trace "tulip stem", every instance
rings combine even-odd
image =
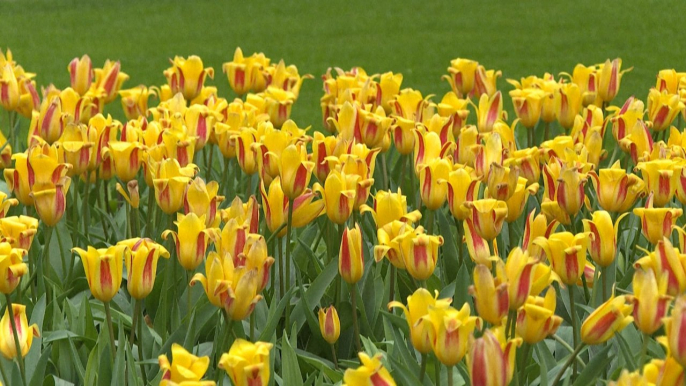
[[[109,332],[110,342],[110,349],[112,357],[112,361],[114,361],[116,357],[116,352],[114,334],[110,306],[110,302],[104,302],[104,306],[107,324]]]
[[[46,299],[50,299],[48,292],[47,284],[46,286],[45,282],[45,278],[47,275],[48,271],[47,267],[49,266],[50,244],[51,240],[53,231],[53,227],[47,227],[44,229],[45,235],[43,248],[42,255],[42,275],[39,276],[43,282],[43,288],[46,292]]]
[[[333,344],[331,344],[332,357],[335,369],[338,370],[339,368],[336,352],[335,345]]]
[[[510,310],[508,314],[507,325],[508,330],[506,332],[509,340],[510,339],[514,339],[516,332],[517,315],[517,311],[513,310]]]
[[[453,366],[448,366],[447,369],[447,381],[448,386],[453,386],[454,382],[453,381]]]
[[[586,346],[584,343],[582,343],[578,345],[574,351],[563,365],[556,377],[552,383],[552,386],[556,386],[558,384],[567,368],[572,364],[573,361],[575,365],[576,363],[575,359],[578,355]]]
[[[186,287],[187,297],[187,309],[189,317],[189,322],[192,311],[192,302],[191,291],[192,287],[190,283],[192,276],[192,271],[186,271],[186,283],[188,283]]]
[[[430,209],[427,209],[427,215],[426,226],[428,236],[433,234],[434,223],[434,219],[435,211]]]
[[[642,335],[643,338],[641,352],[638,367],[640,370],[642,374],[643,370],[643,367],[645,363],[645,360],[647,355],[648,345],[650,337],[648,334],[644,333]]]
[[[383,186],[384,190],[388,190],[389,188],[389,180],[387,170],[387,162],[386,157],[387,159],[387,152],[386,154],[385,152],[381,154],[382,178]]]
[[[601,271],[600,276],[601,274],[602,293],[603,297],[602,299],[602,303],[603,303],[608,299],[607,294],[607,267],[601,267]]]
[[[10,320],[10,324],[13,334],[16,351],[16,357],[20,371],[23,384],[25,386],[27,385],[26,379],[26,375],[23,356],[22,354],[21,345],[20,345],[14,312],[12,307],[13,305],[9,294],[5,294],[7,306],[8,311]],[[32,333],[27,331],[26,333]]]
[[[254,339],[255,331],[255,313],[253,312],[251,312],[249,319],[249,323],[250,333],[249,337],[251,342],[255,342],[255,337]]]
[[[289,198],[287,230],[286,258],[285,264],[286,264],[285,270],[286,280],[286,284],[285,288],[291,288],[290,285],[291,248],[292,226],[293,211],[294,201],[292,198]],[[286,305],[285,327],[288,331],[290,328],[290,300]]]
[[[390,289],[389,290],[389,302],[394,301],[395,291],[395,283],[397,272],[395,265],[391,264],[390,265],[390,276],[389,285]]]
[[[403,188],[403,183],[404,183],[407,166],[406,156],[402,155],[400,155],[400,161],[402,164],[400,175],[400,178],[396,186],[402,190]]]
[[[5,368],[1,360],[0,363],[0,373],[2,376],[2,380],[4,383],[5,384],[9,384],[10,379],[7,376]]]
[[[583,345],[583,344],[577,347],[579,341],[577,325],[575,305],[574,290],[575,286],[572,285],[568,286],[568,290],[570,306],[570,314],[572,327],[573,337],[573,345],[578,348],[575,351],[570,359],[571,362],[578,353],[579,352],[575,352],[580,349]],[[575,361],[573,365],[572,380],[576,378],[577,370],[577,364]],[[564,370],[570,364],[566,364],[558,376],[559,377]],[[556,383],[554,381],[553,385]]]
[[[283,241],[281,238],[277,238],[278,245],[279,267],[279,290],[280,298],[285,295],[284,284],[284,260],[285,258],[283,250]]]
[[[544,141],[548,141],[549,140],[550,122],[545,122],[544,127]]]
[[[427,358],[427,354],[423,354],[422,352],[421,357],[420,370],[419,379],[420,383],[423,383],[424,378],[426,371]]]
[[[415,190],[414,190],[416,186],[416,176],[415,169],[414,160],[411,156],[410,159],[410,164],[411,168],[410,173],[410,187],[409,191],[411,194],[413,198],[414,204],[414,209],[418,210],[420,209],[420,205],[419,196]]]
[[[278,236],[277,235],[288,225],[285,223],[283,223],[267,238],[266,243],[268,246],[274,238],[277,238],[278,240]]]
[[[210,147],[209,154],[209,159],[206,166],[206,180],[209,181],[211,180],[212,170],[212,166],[214,155],[214,147],[213,145],[208,143],[209,149]]]
[[[435,386],[440,386],[441,384],[441,380],[440,376],[441,370],[441,364],[438,359],[439,358],[435,357],[436,360],[435,361],[434,373],[435,377]]]
[[[131,347],[133,347],[134,339],[134,334],[137,333],[138,335],[138,340],[137,344],[140,367],[142,378],[144,380],[143,384],[147,384],[147,377],[145,371],[145,366],[143,363],[144,358],[143,357],[142,346],[143,342],[142,333],[142,300],[134,299],[134,311],[132,325],[129,340]]]
[[[357,351],[360,352],[362,351],[361,343],[360,339],[359,326],[357,314],[357,284],[351,284],[351,294],[352,312],[354,333],[354,337]]]
[[[85,193],[84,194],[84,198],[82,204],[82,210],[84,218],[84,234],[86,239],[89,239],[90,214],[89,198],[90,188],[90,178],[91,172],[87,170],[86,175],[86,180],[84,184]]]

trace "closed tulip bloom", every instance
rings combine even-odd
[[[132,120],[147,116],[148,112],[148,103],[150,95],[157,95],[154,90],[143,85],[134,88],[118,91],[121,98],[122,108],[127,119]]]
[[[197,56],[193,55],[186,58],[177,56],[171,61],[172,67],[164,71],[164,73],[173,94],[182,93],[185,100],[192,100],[199,94],[204,84],[206,76],[213,78],[214,74],[213,68],[204,68],[202,59]]]
[[[608,267],[615,259],[617,251],[617,241],[619,226],[619,222],[629,214],[625,213],[618,217],[614,225],[612,223],[612,219],[609,213],[605,211],[594,211],[591,220],[583,219],[584,231],[592,235],[589,248],[589,252],[593,261],[601,267]]]
[[[479,338],[475,338],[471,336],[468,344],[469,350],[466,358],[467,362],[467,366],[473,386],[508,386],[514,374],[516,349],[520,345],[522,340],[520,338],[504,341],[504,339],[497,337],[495,333],[489,329]]]
[[[337,137],[331,136],[325,136],[320,132],[315,132],[312,147],[312,161],[314,161],[314,174],[320,182],[324,182],[331,170],[335,168],[337,161],[328,157],[339,157],[336,153],[342,151],[342,142]]]
[[[582,325],[580,333],[582,342],[591,345],[595,345],[603,343],[613,337],[615,333],[620,331],[625,327],[633,322],[633,317],[631,316],[633,309],[633,305],[628,304],[626,296],[612,296],[610,299],[601,305],[589,315]]]
[[[271,232],[276,232],[281,226],[287,222],[287,217],[289,202],[282,191],[280,178],[278,176],[270,185],[267,192],[263,183],[261,185],[262,203],[267,226]],[[312,191],[308,190],[294,200],[292,227],[297,228],[305,226],[322,214],[325,206],[325,200],[313,200],[317,197]],[[286,232],[285,226],[277,235],[279,238],[285,236]]]
[[[59,95],[44,99],[39,112],[33,112],[32,119],[29,128],[29,141],[33,135],[38,136],[50,144],[56,142],[62,134],[70,116],[63,109],[62,102]]]
[[[410,330],[412,346],[424,355],[432,351],[432,344],[435,339],[435,332],[430,320],[424,317],[429,315],[429,310],[449,307],[452,299],[438,299],[438,291],[435,291],[434,296],[427,290],[423,288],[419,288],[411,295],[407,297],[407,307],[398,301],[393,301],[388,304],[389,309],[397,307],[402,309]]]
[[[400,221],[407,222],[411,224],[421,219],[421,213],[417,210],[408,213],[407,204],[407,197],[403,195],[399,187],[396,194],[390,191],[379,190],[374,197],[373,209],[365,205],[361,207],[361,212],[371,211],[378,230],[389,224],[395,221]]]
[[[290,199],[294,199],[302,194],[309,184],[311,173],[314,168],[314,163],[307,160],[307,155],[304,145],[299,148],[294,145],[289,145],[283,152],[281,156],[281,162],[279,167],[283,190],[286,197]]]
[[[345,371],[343,379],[343,386],[371,385],[378,386],[396,386],[396,383],[388,371],[383,365],[381,361],[382,355],[380,353],[371,358],[365,352],[359,352],[358,355],[362,364],[361,366],[356,369],[349,368]]]
[[[465,127],[461,128],[455,137],[456,141],[453,156],[453,160],[457,163],[473,167],[475,162],[476,154],[472,147],[480,143],[479,133],[475,125],[466,125]]]
[[[622,213],[627,211],[633,207],[636,200],[645,195],[645,185],[641,179],[634,174],[627,174],[625,169],[621,167],[620,162],[616,161],[610,168],[605,168],[601,169],[596,173],[594,170],[589,173],[598,201],[600,207],[610,212]]]
[[[653,194],[651,193],[648,198],[644,208],[634,208],[633,213],[641,219],[641,227],[643,235],[651,244],[655,245],[665,237],[669,237],[672,232],[672,228],[676,223],[677,219],[682,215],[683,211],[681,208],[653,208]]]
[[[648,102],[647,106],[648,110],[648,119],[653,123],[652,130],[659,132],[669,128],[671,124],[677,116],[677,115],[683,111],[685,107],[683,103],[676,94],[670,94],[665,91],[660,92],[656,89],[651,89],[648,96]]]
[[[126,245],[116,245],[106,248],[96,249],[90,246],[85,250],[78,248],[73,248],[72,251],[78,253],[82,260],[87,279],[92,295],[97,299],[103,302],[110,302],[120,288],[123,276],[123,269],[124,261],[130,259],[131,251]]]
[[[240,96],[245,94],[250,91],[261,92],[266,88],[266,81],[263,69],[270,65],[270,59],[265,57],[263,53],[255,54],[249,57],[244,57],[242,50],[238,46],[234,54],[233,61],[224,63],[222,67],[223,72],[227,74],[229,83],[234,92]]]
[[[629,128],[627,135],[619,141],[620,148],[631,156],[632,161],[637,164],[647,158],[653,151],[654,145],[649,128],[645,122],[641,120],[637,120],[633,126]]]
[[[521,307],[527,300],[530,295],[538,295],[531,292],[535,277],[534,276],[539,260],[530,256],[529,254],[518,247],[515,247],[508,256],[504,268],[505,273],[509,287],[509,310],[515,311]]]
[[[432,275],[436,266],[438,257],[438,249],[443,243],[443,236],[428,235],[423,233],[423,228],[419,227],[413,232],[407,232],[403,234],[399,240],[400,252],[405,268],[411,276],[417,280],[426,280]]]
[[[414,165],[416,174],[419,175],[422,165],[428,164],[439,159],[441,159],[450,154],[452,150],[453,143],[449,142],[445,144],[442,144],[439,135],[433,132],[420,130],[415,130]]]
[[[93,78],[92,62],[88,55],[84,55],[80,58],[75,58],[69,63],[68,70],[70,76],[71,88],[81,95],[85,95],[91,85]]]
[[[199,216],[205,214],[206,227],[218,227],[221,219],[217,215],[218,207],[225,197],[217,195],[219,189],[219,185],[216,181],[212,181],[206,184],[202,178],[196,177],[186,188],[184,199],[184,210],[185,214],[194,213]]]
[[[514,193],[518,182],[519,174],[519,168],[515,166],[511,168],[500,165],[500,164],[495,163],[490,165],[490,170],[488,174],[488,194],[490,198],[502,201],[507,201]]]
[[[33,198],[36,211],[42,222],[48,226],[54,226],[60,221],[64,214],[66,209],[66,195],[69,189],[71,181],[69,177],[63,176],[51,187],[43,190],[31,192],[30,195]]]
[[[165,214],[173,214],[180,210],[183,206],[184,194],[188,185],[191,181],[197,171],[194,165],[190,165],[186,167],[181,167],[176,159],[172,158],[164,159],[157,167],[149,164],[149,167],[153,170],[152,175],[156,201],[158,205]]]
[[[469,339],[477,325],[481,324],[479,318],[470,315],[470,306],[466,302],[459,311],[451,307],[444,308],[438,307],[439,308],[430,307],[429,311],[429,315],[424,317],[430,319],[435,331],[435,339],[433,343],[433,351],[440,362],[446,366],[453,366],[458,364],[465,356]]]
[[[359,181],[359,176],[355,175],[349,175],[338,170],[332,170],[326,180],[323,187],[317,183],[314,187],[314,191],[319,192],[322,196],[325,206],[325,210],[328,217],[331,221],[337,224],[341,224],[345,223],[352,213],[355,203],[357,182]]]
[[[474,269],[474,285],[469,287],[469,294],[473,296],[477,312],[481,318],[490,323],[497,326],[501,324],[509,309],[509,297],[508,290],[509,286],[502,261],[498,260],[496,263],[496,277],[493,277],[490,269],[486,266],[482,264],[478,264]]]
[[[339,254],[339,272],[342,278],[349,284],[355,284],[361,279],[364,273],[364,257],[362,253],[362,237],[359,225],[355,224],[355,228],[344,228]]]
[[[22,276],[28,273],[28,266],[23,261],[23,257],[27,254],[27,250],[14,248],[9,242],[0,242],[0,292],[10,295],[19,284]]]
[[[543,100],[545,96],[545,94],[542,90],[533,88],[520,89],[510,91],[510,95],[513,103],[515,112],[523,126],[529,129],[533,129],[538,122],[541,116]]]
[[[645,107],[643,102],[632,96],[626,100],[624,104],[610,119],[612,126],[612,133],[615,139],[619,141],[625,137],[636,123],[643,120],[645,112]]]
[[[554,334],[562,323],[562,317],[555,315],[556,303],[556,292],[551,286],[546,293],[545,297],[532,296],[528,298],[526,302],[518,311],[517,316],[516,331],[525,343],[531,344],[535,344]]]
[[[419,165],[419,183],[421,187],[420,192],[421,199],[426,207],[430,210],[437,210],[442,206],[447,198],[448,188],[447,184],[452,167],[449,161],[445,159],[435,159],[425,164]]]
[[[165,354],[158,357],[160,369],[163,371],[162,380],[170,381],[174,384],[185,384],[189,382],[199,382],[204,375],[208,368],[210,361],[208,356],[198,357],[187,351],[181,345],[174,343],[171,348],[172,359],[171,363]]]
[[[522,214],[531,195],[535,195],[538,191],[540,184],[536,183],[527,186],[528,180],[522,177],[519,177],[514,193],[507,201],[508,212],[506,220],[510,224],[516,221]]]
[[[474,162],[474,168],[476,176],[483,178],[487,181],[491,166],[494,163],[502,165],[504,160],[504,156],[505,150],[501,136],[497,132],[489,135],[487,137],[484,144],[478,144],[473,146],[472,149],[475,155]]]
[[[449,173],[448,184],[448,205],[451,213],[457,220],[464,220],[469,217],[470,210],[462,205],[468,201],[474,201],[477,197],[481,182],[468,171],[464,168],[459,168]]]
[[[506,202],[493,199],[483,199],[464,203],[464,205],[471,210],[470,218],[478,235],[488,241],[494,240],[501,231],[504,221],[507,216],[508,211]]]
[[[672,245],[668,238],[664,238],[657,243],[653,252],[649,252],[646,256],[637,260],[634,264],[636,269],[652,270],[657,277],[667,277],[667,294],[671,296],[677,296],[686,290],[686,255],[682,254],[680,250]]]
[[[622,77],[625,72],[631,71],[633,67],[620,72],[622,61],[618,58],[611,61],[609,59],[600,67],[598,77],[598,97],[604,102],[611,102],[618,93]]]
[[[131,252],[125,262],[127,273],[127,288],[130,295],[136,299],[143,299],[149,295],[153,288],[156,276],[158,259],[161,257],[168,259],[170,256],[169,252],[162,246],[147,238],[133,238],[118,242],[117,245],[124,245],[128,247]]]
[[[571,129],[574,124],[575,117],[579,114],[582,106],[581,94],[581,90],[577,84],[573,83],[567,83],[565,84],[561,84],[555,93],[554,99],[555,107],[555,114],[561,126],[566,129]]]
[[[673,356],[668,356],[664,359],[653,359],[648,363],[646,363],[643,369],[643,373],[647,379],[655,385],[666,386],[679,386],[684,384],[684,367],[676,361]]]
[[[116,141],[109,144],[109,148],[114,162],[115,172],[118,178],[125,182],[135,179],[142,164],[142,146],[137,143]]]
[[[374,248],[374,258],[377,263],[381,261],[384,257],[388,258],[389,262],[399,269],[406,269],[401,250],[401,241],[405,239],[403,236],[407,233],[414,233],[414,228],[409,224],[402,221],[396,220],[385,225],[377,230],[377,244]]]
[[[466,218],[463,222],[464,238],[462,241],[466,244],[470,258],[476,263],[485,265],[491,267],[492,261],[496,261],[500,258],[492,254],[488,241],[483,238],[477,233],[471,218]]]
[[[634,306],[633,310],[634,322],[639,330],[646,334],[651,335],[661,327],[670,305],[672,297],[667,294],[667,288],[668,282],[667,277],[663,276],[658,280],[654,271],[650,270],[638,269],[634,274],[632,283],[634,292],[633,296],[628,296],[628,299]]]
[[[263,236],[253,233],[248,233],[248,229],[245,224],[241,225],[235,219],[231,219],[226,224],[222,230],[220,240],[217,246],[220,255],[231,258],[235,267],[244,267],[248,269],[256,269],[258,274],[259,281],[258,291],[262,291],[266,287],[269,277],[269,270],[274,261],[268,254],[266,242]]]
[[[91,86],[91,91],[98,95],[102,95],[103,103],[111,103],[117,96],[118,91],[121,89],[123,82],[129,79],[129,76],[121,71],[121,66],[119,61],[113,62],[107,59],[102,69],[98,68],[94,69],[95,80]]]
[[[679,166],[672,160],[664,159],[659,159],[646,162],[641,162],[637,164],[636,169],[640,170],[646,186],[647,193],[652,193],[653,199],[653,205],[659,207],[663,207],[671,201],[676,191],[677,185],[679,180],[680,170]]]
[[[376,104],[384,109],[387,114],[393,111],[393,109],[390,102],[399,94],[401,85],[403,80],[403,74],[399,73],[387,72],[380,75],[379,81],[376,85]]]
[[[18,339],[22,357],[26,356],[31,348],[32,342],[34,337],[40,337],[38,325],[34,324],[30,326],[28,324],[25,305],[12,303],[12,309],[14,317],[14,321],[10,321],[9,310],[6,310],[0,322],[0,353],[8,360],[14,360],[18,355],[14,339],[13,330],[16,329]],[[12,328],[11,322],[15,325]]]
[[[32,217],[20,215],[2,218],[0,220],[0,242],[7,242],[14,248],[23,249],[27,251],[31,248],[32,242],[34,237],[37,232],[38,224],[38,220]]]
[[[235,386],[268,386],[271,372],[270,367],[270,351],[274,345],[270,343],[258,341],[254,343],[241,339],[237,339],[232,345],[228,353],[223,353],[219,361],[218,367],[226,371]]]
[[[8,63],[1,67],[0,68],[0,105],[7,111],[12,111],[16,109],[19,104],[20,95],[19,92],[19,85],[12,66]]]
[[[491,132],[496,121],[503,116],[503,106],[502,95],[500,91],[498,91],[492,96],[485,94],[481,94],[477,110],[477,127],[480,133],[486,133]]]
[[[32,117],[32,113],[40,107],[40,98],[37,90],[35,81],[25,78],[19,80],[19,103],[16,110],[19,114],[29,119]]]
[[[586,261],[586,254],[590,241],[590,233],[580,233],[575,235],[569,232],[553,233],[549,238],[539,237],[532,242],[541,247],[544,251],[547,258],[556,274],[558,275],[563,283],[567,285],[574,285],[583,273]]]
[[[661,92],[665,91],[671,94],[675,94],[678,93],[680,82],[684,79],[686,79],[686,73],[682,72],[678,72],[674,69],[664,69],[659,71],[657,75],[657,79],[655,88]]]
[[[448,71],[450,75],[442,77],[447,79],[455,93],[461,96],[468,96],[474,87],[475,74],[479,64],[475,61],[467,59],[458,58],[451,61]]]
[[[450,118],[451,122],[451,130],[454,137],[459,136],[461,130],[465,125],[470,112],[468,108],[469,106],[469,99],[461,99],[453,92],[449,92],[444,95],[441,101],[437,106],[437,112],[440,116]]]
[[[536,259],[543,257],[544,251],[540,246],[533,242],[533,241],[539,237],[548,238],[556,229],[559,224],[556,220],[548,221],[545,215],[540,213],[536,216],[535,209],[533,209],[528,216],[525,223],[522,241],[522,249],[527,252]]]
[[[496,88],[497,79],[502,75],[502,71],[490,70],[486,70],[484,66],[479,65],[475,74],[475,84],[473,92],[474,95],[487,95],[491,98],[497,91],[497,86]]]
[[[338,339],[340,335],[340,322],[338,314],[334,306],[331,306],[327,308],[320,308],[318,312],[318,316],[320,331],[324,339],[330,344],[335,344]]]
[[[216,117],[213,112],[207,106],[200,104],[196,104],[190,106],[186,111],[184,115],[184,119],[188,132],[188,136],[196,137],[195,148],[196,151],[201,150],[207,143],[213,131],[216,120]]]
[[[175,222],[179,233],[170,230],[166,230],[161,234],[165,241],[170,234],[173,238],[176,246],[177,257],[183,268],[189,271],[195,270],[205,257],[208,244],[211,239],[215,238],[217,230],[216,228],[206,228],[205,223],[205,214],[199,217],[193,213],[185,215],[179,213]]]
[[[686,367],[686,343],[683,338],[686,334],[686,295],[682,294],[676,298],[670,317],[664,319],[666,337],[662,338],[663,345],[667,347],[669,355],[675,359],[682,366]]]

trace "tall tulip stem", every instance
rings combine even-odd
[[[293,212],[294,200],[291,198],[289,198],[288,214],[287,229],[287,240],[286,247],[285,276],[286,284],[285,288],[290,288],[290,280],[291,258],[291,250],[292,224]],[[286,314],[285,319],[286,323],[285,325],[287,330],[290,329],[290,300],[286,305]]]
[[[453,366],[448,366],[447,369],[447,381],[448,386],[453,386],[454,382],[453,381]]]
[[[134,335],[137,334],[138,336],[137,348],[138,348],[138,359],[141,363],[140,362],[140,367],[141,375],[143,380],[143,384],[147,384],[147,376],[145,372],[145,365],[142,363],[144,362],[142,344],[143,344],[142,331],[142,300],[134,299],[134,311],[131,330],[129,340],[131,347],[133,347],[134,339]]]
[[[44,230],[45,233],[44,242],[42,253],[41,266],[42,264],[42,275],[39,275],[40,279],[43,283],[43,287],[47,294],[47,287],[45,284],[45,278],[47,275],[47,267],[49,266],[50,246],[53,231],[53,227],[46,227]],[[47,295],[46,299],[49,298]]]
[[[382,176],[383,187],[385,191],[389,189],[389,178],[387,168],[387,153],[382,153],[381,156]]]
[[[334,344],[331,344],[332,357],[334,365],[336,370],[340,369],[339,368],[336,351],[335,346]]]
[[[575,359],[578,355],[586,346],[584,343],[582,343],[575,347],[577,348],[574,351],[563,365],[556,377],[552,383],[552,386],[556,386],[558,384],[567,368],[572,364],[573,361],[576,366],[576,361]]]
[[[16,357],[17,361],[20,371],[23,384],[25,386],[27,385],[26,378],[25,366],[21,348],[19,341],[18,333],[17,329],[15,316],[13,311],[11,298],[9,294],[5,294],[8,313],[9,313],[10,323],[13,335],[16,351]],[[5,381],[9,381],[6,377]]]
[[[357,287],[356,283],[351,285],[351,294],[352,312],[354,333],[354,337],[357,351],[360,352],[362,351],[361,343],[360,339],[359,326],[357,314]]]
[[[390,268],[389,293],[389,302],[394,301],[395,293],[395,282],[397,274],[397,270],[395,266],[392,264],[390,264]]]
[[[576,348],[579,341],[579,332],[577,328],[577,324],[575,306],[574,290],[575,286],[572,285],[568,286],[568,290],[570,306],[570,314],[572,327],[573,337],[573,343]],[[574,361],[573,366],[572,379],[576,378],[577,370],[577,363]],[[578,353],[579,352],[575,352],[580,348],[577,348],[570,358],[571,362]],[[568,364],[561,369],[561,373],[570,365]],[[561,374],[557,375],[560,376]],[[555,384],[556,382],[552,383]]]
[[[641,373],[643,370],[643,366],[644,366],[647,354],[648,346],[649,341],[650,337],[648,334],[644,333],[642,335],[643,338],[641,352],[638,365],[638,368],[641,369]]]
[[[113,327],[110,306],[110,302],[104,302],[104,306],[107,324],[109,332],[111,353],[112,357],[112,361],[114,361],[116,357],[116,351]]]
[[[419,376],[419,380],[422,384],[423,382],[426,371],[427,358],[427,354],[421,354],[420,372]]]
[[[435,386],[440,386],[441,384],[441,380],[440,376],[441,370],[441,364],[437,357],[435,357],[435,365],[434,369],[435,381]]]

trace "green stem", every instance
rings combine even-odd
[[[335,346],[334,344],[331,344],[332,357],[334,365],[336,370],[340,369],[339,368],[336,351]]]
[[[23,385],[26,386],[27,385],[26,376],[25,366],[20,343],[19,342],[16,321],[14,313],[12,306],[13,305],[9,294],[5,294],[10,321],[10,324],[13,334],[16,352],[16,357],[17,361],[20,371]]]
[[[154,208],[155,210],[154,195],[154,188],[150,187],[148,190],[148,196],[146,213],[147,215],[145,221],[146,233],[146,237],[153,238],[151,226],[151,222],[154,218],[153,213]]]
[[[67,268],[66,257],[63,252],[64,248],[63,250],[62,240],[60,236],[59,228],[55,227],[54,227],[57,238],[58,244],[61,263],[62,271],[62,275],[66,274],[67,272]]]
[[[352,313],[354,333],[354,337],[357,351],[361,352],[362,350],[359,331],[359,326],[357,314],[357,288],[356,283],[351,284],[351,291]]]
[[[1,374],[3,379],[2,380],[4,383],[9,385],[10,380],[7,376],[6,371],[4,365],[2,361],[0,361],[0,374]]]
[[[563,365],[556,377],[552,383],[552,386],[556,386],[558,384],[567,368],[572,364],[573,361],[576,365],[576,363],[575,359],[585,346],[585,345],[586,344],[583,343],[579,344],[571,355]]]
[[[187,308],[189,319],[190,322],[190,318],[192,311],[192,304],[191,291],[192,287],[190,283],[192,276],[192,271],[186,271],[187,275],[186,276],[187,281],[186,279],[187,286],[186,284],[187,300]]]
[[[393,264],[389,263],[390,265],[390,273],[389,288],[390,286],[389,293],[389,302],[394,301],[395,291],[395,283],[396,279],[397,271],[396,267]]]
[[[252,312],[249,317],[250,339],[251,342],[255,342],[255,314],[256,313]]]
[[[277,238],[278,245],[279,267],[279,292],[281,299],[285,295],[284,282],[284,262],[285,258],[283,250],[283,241],[281,238]]]
[[[440,372],[441,368],[441,364],[437,357],[435,357],[434,376],[435,374],[435,386],[440,386],[441,384]]]
[[[139,317],[140,311],[140,301],[136,299],[133,299],[134,303],[134,312],[132,318],[132,325],[130,330],[129,341],[129,342],[132,348],[133,347],[135,334]],[[141,360],[140,357],[139,360]]]
[[[136,302],[136,306],[138,309],[138,313],[140,314],[138,323],[137,324],[137,328],[138,340],[137,345],[140,364],[141,374],[142,374],[143,384],[146,385],[147,383],[147,376],[145,370],[144,358],[143,353],[143,325],[144,317],[142,307],[143,300],[139,300]]]
[[[413,156],[410,156],[410,164],[411,168],[410,173],[410,188],[408,193],[411,194],[414,202],[414,209],[420,209],[420,202],[418,193],[415,189],[417,188],[416,178],[417,179],[414,162]]]
[[[602,294],[603,298],[602,299],[602,303],[603,303],[608,299],[607,294],[607,267],[601,267],[601,276]]]
[[[109,332],[110,344],[112,359],[113,362],[116,357],[116,350],[115,343],[113,326],[112,321],[110,306],[109,302],[104,302],[104,306],[107,324]]]
[[[290,288],[291,253],[292,222],[294,201],[292,198],[289,198],[288,214],[287,231],[286,258],[285,264],[286,264],[285,270],[286,280],[286,288]],[[285,319],[286,323],[285,326],[288,331],[290,328],[290,301],[288,301],[286,305],[286,314]]]
[[[426,226],[428,236],[433,234],[434,222],[435,211],[430,209],[427,209],[427,213]]]
[[[643,333],[643,338],[640,357],[638,365],[639,371],[643,372],[643,369],[647,355],[648,345],[650,337],[647,333]]]
[[[43,247],[41,263],[42,267],[42,275],[39,275],[43,288],[46,292],[46,299],[49,299],[47,286],[45,282],[45,278],[48,273],[49,262],[50,250],[50,244],[52,236],[53,231],[53,227],[46,227],[44,230],[45,234],[45,238]]]
[[[508,223],[508,236],[509,240],[510,250],[511,251],[516,248],[519,240],[516,236],[514,223]]]
[[[447,378],[448,386],[453,386],[454,382],[453,381],[453,366],[448,366],[447,369]]]
[[[570,314],[573,333],[573,346],[577,347],[579,340],[577,325],[575,305],[574,290],[575,286],[572,285],[568,286],[568,291],[570,306]],[[578,363],[574,362],[572,376],[572,380],[576,378],[577,370],[577,364]],[[571,356],[574,357],[575,353]],[[574,360],[571,357],[570,360]]]
[[[420,383],[423,383],[424,378],[426,371],[427,354],[421,354],[421,359],[420,370],[419,379]]]
[[[401,165],[401,169],[400,178],[397,184],[398,187],[402,190],[403,190],[403,183],[404,183],[407,166],[406,156],[401,155],[400,158]]]
[[[513,310],[510,310],[508,314],[507,325],[509,329],[510,330],[506,331],[507,335],[509,339],[514,339],[516,333],[517,311]]]
[[[207,181],[211,181],[212,170],[212,166],[214,155],[214,145],[207,143],[209,144],[206,145],[210,147],[209,154],[209,160],[206,166],[206,177]]]
[[[142,237],[140,226],[139,212],[139,208],[131,207],[131,215],[134,229],[132,237]]]
[[[545,122],[544,127],[544,141],[548,141],[549,140],[549,136],[550,122]]]
[[[387,159],[387,154],[382,152],[381,157],[382,175],[382,179],[384,191],[389,189],[389,183],[387,169],[387,162],[386,157]]]
[[[282,223],[268,238],[267,237],[266,244],[269,245],[271,241],[275,238],[278,238],[277,234],[278,235],[287,225],[286,223]]]
[[[84,195],[84,199],[82,203],[82,213],[84,217],[84,234],[87,240],[89,237],[90,215],[89,199],[90,189],[90,171],[86,171],[86,180],[84,184],[85,193]]]

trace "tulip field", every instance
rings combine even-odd
[[[51,2],[0,2],[12,21],[0,24],[0,295],[0,385],[334,386],[686,385],[686,52],[665,48],[646,37],[649,24],[655,40],[670,39],[680,22],[675,11],[661,19],[649,5],[625,4],[623,12],[643,18],[629,28],[622,17],[608,18],[610,5],[584,0],[567,4],[480,4],[447,13],[435,4],[420,4],[413,10],[390,10],[363,2],[334,2],[325,9],[307,1],[273,7],[247,2],[224,8],[201,0],[182,11],[175,2],[102,4]],[[579,43],[565,23],[595,31],[598,42]],[[523,30],[510,16],[524,14],[536,21]],[[499,29],[483,33],[485,15],[489,14]],[[440,28],[455,25],[453,36]]]

